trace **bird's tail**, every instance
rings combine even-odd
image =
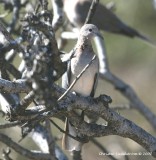
[[[120,34],[122,34],[128,36],[132,38],[135,38],[136,37],[142,40],[155,47],[156,47],[156,42],[154,41],[150,38],[149,38],[138,31],[128,26],[125,26],[121,29]]]
[[[156,42],[150,38],[149,38],[146,36],[142,34],[141,35],[138,31],[138,36],[137,37],[144,41],[145,42],[146,42],[151,45],[151,46],[156,47]]]
[[[76,150],[74,151],[78,151],[81,150],[82,144],[66,134],[63,134],[62,143],[62,148],[65,150],[72,151]],[[77,136],[77,134],[76,130],[71,124],[68,119],[69,118],[66,118],[65,123],[65,131],[69,134],[75,137]]]

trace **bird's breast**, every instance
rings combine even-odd
[[[72,90],[84,96],[89,96],[92,90],[94,83],[95,74],[98,73],[98,69],[99,65],[98,62],[98,58],[96,58],[92,63],[85,71],[82,75],[77,81]],[[78,56],[73,58],[71,61],[71,83],[82,71],[87,64],[90,63],[90,62],[93,57],[93,55],[85,55],[85,54],[78,57]]]

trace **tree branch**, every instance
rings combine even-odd
[[[108,107],[108,102],[106,101],[108,97],[102,96],[94,100],[89,97],[88,98],[80,97],[76,96],[72,94],[68,94],[66,99],[61,103],[62,102],[59,103],[60,107],[60,109],[67,109],[68,107],[68,111],[75,109],[78,109],[91,111],[108,122],[108,126],[105,126],[93,124],[89,124],[85,122],[82,122],[82,121],[79,116],[77,117],[69,114],[69,116],[73,125],[77,128],[80,133],[90,137],[97,137],[109,135],[118,135],[123,137],[132,139],[143,147],[148,151],[151,152],[154,157],[156,157],[156,138],[151,135],[131,121],[121,116],[117,113]],[[62,93],[62,91],[57,86],[57,91]]]
[[[28,85],[26,85],[26,81],[21,79],[13,82],[8,80],[6,80],[2,78],[0,78],[0,90],[1,92],[16,93],[26,93],[30,91],[30,87],[29,89]]]
[[[54,16],[52,25],[55,32],[56,31],[57,31],[62,24],[63,24],[64,18],[63,5],[63,1],[61,0],[51,0],[53,7],[53,12]]]
[[[16,125],[21,125],[22,123],[18,121],[13,121],[15,122],[2,123],[4,124],[0,123],[0,129],[8,128],[18,126]]]
[[[12,140],[12,139],[5,135],[0,133],[0,141],[7,145],[8,146],[13,149],[18,153],[24,156],[25,157],[30,158],[28,159],[39,160],[48,160],[55,157],[52,157],[52,155],[38,152],[34,151],[31,151],[22,147],[13,141]]]
[[[128,99],[131,104],[130,105],[137,109],[150,123],[153,127],[154,128],[156,129],[156,115],[151,112],[151,111],[139,98],[133,89],[127,84],[113,74],[108,70],[104,73],[101,73],[100,76],[101,78],[106,80],[110,82],[115,88],[121,92],[123,96],[124,96]]]

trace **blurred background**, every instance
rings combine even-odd
[[[132,87],[143,102],[156,114],[156,98],[155,100],[156,92],[156,47],[146,43],[141,40],[136,38],[132,39],[120,35],[102,32],[105,40],[105,44],[107,52],[110,70],[117,76]],[[114,12],[120,19],[128,25],[136,29],[144,35],[150,38],[156,43],[156,11],[154,8],[152,0],[114,0],[116,8]],[[138,152],[147,153],[144,149],[136,143],[129,139],[127,139],[117,136],[108,136],[106,137],[98,138],[98,141],[102,143],[110,153],[125,153],[123,152],[132,153],[140,153]],[[100,80],[98,86],[96,96],[104,93],[111,96],[113,102],[110,106],[117,106],[129,104],[128,103],[127,99],[122,96],[112,85],[105,81]],[[129,109],[131,110],[118,111],[121,115],[131,120],[154,136],[156,136],[156,134],[154,130],[144,117],[134,109]],[[93,145],[90,143],[85,145],[84,150],[84,159],[91,160],[99,159],[97,160],[110,159],[105,156],[99,156],[99,150]],[[150,160],[155,159],[149,156],[132,155],[134,156],[129,156],[130,159],[135,160],[145,160],[149,159]],[[66,51],[70,51],[72,47],[77,42],[69,41],[68,45],[65,49]],[[106,4],[110,2],[110,0],[101,0],[100,3]],[[125,159],[125,156],[117,156],[117,159]],[[99,121],[99,123],[103,123],[103,121]]]
[[[143,102],[156,114],[156,45],[153,46],[137,38],[133,39],[125,37],[120,35],[102,32],[103,36],[104,36],[110,70],[117,76],[132,87]],[[136,29],[143,34],[150,38],[156,43],[156,10],[153,5],[153,0],[112,0],[115,4],[116,8],[114,12],[120,19],[128,25]],[[139,145],[133,141],[129,139],[116,136],[108,136],[106,137],[97,138],[98,141],[101,142],[110,153],[121,153],[121,154],[125,152],[130,153],[146,153],[146,150]],[[98,96],[101,94],[106,94],[112,97],[113,103],[110,105],[114,107],[116,106],[125,105],[130,104],[112,85],[105,81],[99,80],[96,96]],[[141,127],[151,134],[156,137],[156,133],[149,123],[147,121],[136,109],[131,109],[127,110],[118,111],[121,115],[134,122]],[[84,145],[82,153],[85,160],[109,160],[108,156],[100,156],[99,154],[100,150],[91,143],[88,143]],[[1,130],[0,131],[1,132],[5,133],[9,136],[16,139],[17,142],[20,138],[20,129],[16,127],[11,129]],[[29,148],[35,149],[37,147],[32,143],[31,139],[27,136],[21,143],[24,147],[25,145]],[[155,159],[150,156],[132,155],[134,156],[129,156],[129,159],[134,160],[150,160]],[[69,52],[74,46],[77,41],[69,40],[67,45],[63,51]],[[52,126],[54,135],[63,135],[54,127]],[[24,158],[18,155],[13,153],[13,158],[19,160]],[[107,4],[111,0],[101,0],[100,3]],[[63,123],[55,118],[55,120],[58,124],[63,127]],[[0,155],[2,150],[5,146],[1,143],[0,144]],[[126,158],[123,156],[118,156],[115,158],[123,160]],[[100,124],[105,123],[99,119],[98,123]],[[13,63],[18,64],[19,59]],[[2,122],[6,122],[4,119],[0,120]],[[69,153],[67,151],[66,154],[70,157]],[[0,14],[2,14],[3,10],[1,10]],[[57,143],[61,144],[61,140]]]

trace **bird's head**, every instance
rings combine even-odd
[[[103,38],[98,29],[95,25],[91,24],[86,24],[83,26],[82,27],[80,31],[80,36],[84,36],[83,37],[90,40],[91,39],[97,36],[98,37],[102,38],[103,40]]]

